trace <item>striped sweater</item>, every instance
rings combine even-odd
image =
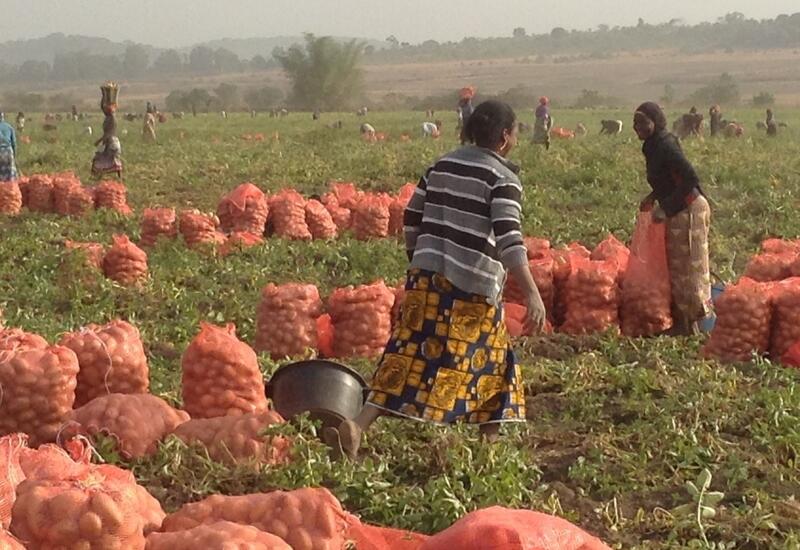
[[[404,220],[406,244],[412,267],[440,273],[461,290],[487,297],[490,303],[498,304],[505,279],[507,270],[527,262],[527,252],[523,242],[520,224],[522,189],[515,165],[490,150],[474,146],[466,146],[440,158],[422,177],[405,211]]]

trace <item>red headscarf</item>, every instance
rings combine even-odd
[[[539,98],[539,103],[542,105],[548,105],[549,103],[549,98],[545,96],[543,96]]]

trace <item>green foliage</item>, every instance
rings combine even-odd
[[[769,107],[775,105],[775,95],[769,92],[763,91],[753,96],[752,103],[754,107]]]
[[[363,74],[359,67],[365,44],[354,40],[343,44],[336,41],[331,37],[316,37],[312,34],[306,34],[304,47],[296,45],[288,49],[275,52],[274,56],[292,81],[292,92],[291,101],[296,107],[308,109],[321,108],[328,110],[342,109],[354,106],[354,102],[360,100],[363,92]]]
[[[694,103],[707,104],[734,105],[738,103],[740,98],[740,94],[738,85],[733,77],[729,73],[724,73],[717,79],[711,83],[698,89],[690,96],[689,100]]]

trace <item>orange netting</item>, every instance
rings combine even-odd
[[[129,240],[128,235],[114,235],[113,244],[107,253],[103,261],[103,271],[107,277],[125,286],[133,285],[147,278],[149,272],[146,253]]]
[[[186,244],[191,248],[203,245],[213,245],[225,243],[225,235],[218,231],[219,225],[219,219],[214,215],[204,214],[196,210],[188,210],[180,212],[179,219],[179,230],[184,239]]]
[[[317,349],[317,331],[316,320],[322,313],[323,306],[317,287],[310,284],[290,283],[278,286],[270,283],[263,289],[257,313],[255,348],[259,352],[268,352],[274,359],[304,355],[308,349]]]
[[[336,289],[329,298],[328,307],[334,329],[334,340],[333,349],[335,357],[376,357],[382,353],[391,333],[392,317],[392,310],[395,300],[395,294],[382,280],[369,285]]]
[[[125,215],[131,215],[132,211],[127,202],[127,188],[123,183],[115,181],[104,181],[97,185],[94,190],[95,203],[96,209],[105,208],[113,210]]]
[[[167,533],[154,533],[148,536],[145,550],[221,550],[225,549],[260,550],[293,550],[283,539],[250,526],[224,521],[204,525],[199,525],[191,529]]]
[[[307,200],[305,207],[305,217],[307,225],[314,239],[330,240],[336,238],[338,234],[338,226],[334,221],[330,213],[323,204],[315,200]]]
[[[268,218],[269,210],[266,195],[252,183],[242,183],[220,201],[217,212],[221,227],[224,232],[231,233],[237,232],[250,233],[256,235],[263,235]]]
[[[23,195],[23,200],[30,211],[42,213],[54,213],[53,181],[50,177],[43,175],[35,175],[30,178],[24,186]]]
[[[15,181],[4,181],[0,183],[0,214],[7,215],[15,215],[19,214],[23,205],[22,193],[20,189],[19,184]]]
[[[177,237],[178,232],[178,228],[176,212],[173,208],[146,208],[143,212],[140,241],[141,246],[148,247],[154,246],[160,238],[173,239]]]
[[[292,189],[286,189],[269,198],[269,209],[270,213],[269,224],[274,234],[279,237],[295,240],[312,240],[312,235],[306,221],[306,199],[296,191]]]
[[[620,293],[617,281],[618,275],[618,262],[595,261],[573,258],[571,262],[572,271],[566,283],[564,296],[566,305],[565,322],[561,327],[562,331],[571,334],[583,334],[606,331],[618,326]]]
[[[0,330],[0,351],[19,351],[31,349],[45,349],[49,347],[48,342],[41,336],[33,333],[29,333],[20,329],[14,328],[10,328]]]
[[[386,238],[389,234],[389,226],[390,220],[389,205],[392,199],[387,194],[380,194],[378,195],[370,194],[362,197],[355,205],[352,210],[352,227],[356,238],[360,240],[367,240],[375,238]]]

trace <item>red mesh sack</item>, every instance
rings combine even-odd
[[[263,436],[263,432],[272,425],[284,423],[283,418],[277,413],[270,410],[261,413],[247,414],[240,416],[227,416],[208,419],[193,419],[179,426],[173,434],[188,444],[199,443],[206,447],[210,458],[218,462],[229,464],[253,461],[263,464],[275,465],[288,463],[291,446],[289,440],[280,436]]]
[[[287,189],[269,198],[270,220],[273,233],[279,237],[295,240],[312,240],[312,235],[306,221],[305,199],[294,190]]]
[[[605,261],[613,263],[618,266],[618,275],[621,280],[628,266],[630,253],[629,249],[613,235],[610,235],[597,245],[590,255],[590,259],[597,261]]]
[[[48,176],[38,175],[31,177],[25,186],[25,193],[27,196],[27,205],[30,211],[42,213],[54,213],[53,181]]]
[[[639,215],[632,239],[631,254],[623,281],[622,290],[621,321],[623,334],[633,337],[652,336],[672,328],[671,304],[672,300],[671,286],[666,249],[666,223],[653,223],[650,213]]]
[[[127,191],[126,187],[123,183],[116,181],[104,181],[95,187],[95,205],[97,209],[104,208],[114,210],[127,216],[133,213],[127,202]]]
[[[795,343],[800,340],[800,279],[790,279],[775,287],[772,294],[772,303],[773,307],[772,328],[770,346],[771,357],[775,360],[781,360]],[[723,297],[730,291],[723,292]]]
[[[169,533],[154,533],[148,536],[146,550],[231,550],[235,549],[252,550],[293,550],[290,546],[279,537],[262,531],[254,527],[230,522],[221,521],[205,525],[200,525],[188,530]]]
[[[330,195],[334,197],[341,206],[348,209],[352,209],[361,199],[363,193],[358,190],[354,183],[348,182],[334,182],[329,182]]]
[[[391,198],[386,194],[374,195],[366,195],[352,208],[352,226],[355,236],[359,240],[368,240],[374,238],[386,238],[389,234],[389,205]]]
[[[553,259],[553,281],[555,292],[553,315],[555,324],[559,326],[563,324],[565,319],[567,306],[566,293],[567,282],[572,271],[572,260],[582,258],[589,259],[591,253],[589,250],[578,243],[571,243],[567,248],[551,249],[551,256]]]
[[[66,216],[71,215],[79,216],[91,211],[94,207],[94,196],[89,190],[83,187],[80,181],[76,178],[55,178],[53,185],[53,200],[55,213]]]
[[[764,240],[761,245],[761,249],[762,253],[775,254],[793,253],[796,254],[800,253],[800,243],[796,240],[790,240],[773,238]]]
[[[404,215],[405,209],[414,194],[417,187],[415,183],[406,183],[399,191],[397,195],[393,197],[389,205],[389,234],[394,235],[399,235],[403,234],[404,224]]]
[[[189,210],[180,212],[179,219],[179,230],[187,245],[191,248],[203,245],[210,245],[221,244],[225,242],[225,237],[222,233],[218,231],[219,221],[215,215],[207,215],[195,210]]]
[[[334,357],[334,352],[333,345],[334,337],[333,326],[331,318],[329,314],[324,314],[316,319],[318,350],[322,357]]]
[[[468,514],[447,529],[423,542],[418,550],[451,550],[458,549],[481,550],[542,550],[546,549],[561,550],[612,550],[607,545],[578,527],[559,517],[528,510],[513,510],[500,507],[491,507]]]
[[[143,549],[145,545],[145,536],[150,526],[148,510],[144,510],[142,497],[132,476],[128,472],[127,479],[115,472],[112,477],[110,467],[91,468],[88,473],[77,478],[55,479],[28,479],[19,484],[12,516],[11,531],[31,550],[48,550],[57,548],[126,549]]]
[[[94,270],[102,271],[103,261],[105,254],[105,249],[103,245],[99,243],[89,242],[76,242],[69,240],[65,240],[65,247],[69,256],[74,257],[78,255],[83,255],[82,262],[87,268]]]
[[[304,355],[308,349],[316,349],[318,345],[316,319],[321,315],[323,306],[317,287],[310,284],[291,283],[278,286],[269,283],[262,291],[261,298],[257,313],[255,344],[255,350],[259,352],[268,352],[274,359]]]
[[[227,496],[215,495],[199,502],[186,505],[175,513],[167,516],[162,527],[163,532],[183,531],[204,524],[212,524],[219,521],[228,521],[253,527],[281,538],[295,550],[307,550],[324,549],[337,550],[344,548],[347,525],[347,515],[336,498],[326,489],[305,488],[288,492],[278,491],[240,496]]]
[[[333,346],[335,357],[376,357],[382,353],[390,336],[392,319],[391,314],[395,299],[394,292],[385,285],[382,280],[369,285],[336,289],[329,298],[328,307],[334,328],[335,337]]]
[[[70,438],[79,434],[92,437],[98,434],[108,435],[116,440],[118,449],[126,459],[139,458],[154,454],[160,441],[189,419],[189,414],[173,408],[163,400],[150,394],[122,394],[116,393],[96,398],[71,413],[60,436]]]
[[[781,363],[786,366],[792,366],[790,367],[800,368],[800,341],[797,341],[788,348],[781,358]]]
[[[10,523],[12,510],[16,494],[16,488],[21,481],[25,479],[24,473],[20,464],[20,453],[27,443],[27,435],[17,433],[8,435],[0,438],[0,524],[6,530]]]
[[[551,244],[549,240],[535,237],[524,237],[523,241],[526,247],[527,253],[529,260],[540,259],[548,257],[552,258],[551,251]]]
[[[103,271],[106,276],[122,285],[133,285],[147,278],[148,274],[147,254],[128,239],[128,235],[114,235],[113,240],[113,245],[108,251],[103,261]]]
[[[224,243],[219,246],[218,251],[221,256],[226,256],[232,253],[263,244],[264,240],[261,236],[250,233],[242,232],[235,232],[228,236]]]
[[[348,541],[352,543],[357,550],[417,550],[429,537],[421,534],[403,530],[382,527],[365,524],[351,514],[348,519],[349,524],[347,534]]]
[[[0,329],[0,351],[20,351],[34,349],[45,349],[49,347],[48,342],[42,337],[33,333],[29,333],[17,328]]]
[[[769,350],[772,315],[771,300],[769,285],[759,283],[749,278],[743,278],[735,285],[729,286],[716,301],[716,323],[708,341],[703,350],[703,355],[725,361],[749,361],[753,354],[764,354]]]
[[[155,245],[159,238],[173,239],[177,237],[178,232],[178,228],[176,212],[173,208],[146,208],[144,210],[141,225],[141,230],[140,245],[146,247],[151,247]]]
[[[792,275],[792,265],[798,257],[797,252],[785,252],[780,254],[764,253],[753,256],[745,269],[744,276],[751,279],[761,282],[779,281],[787,278]]]
[[[25,550],[25,547],[20,543],[18,539],[5,530],[0,530],[0,550]]]
[[[258,364],[255,352],[246,344],[236,338],[234,324],[229,324],[225,327],[220,327],[207,323],[201,323],[201,330],[188,347],[182,357],[182,390],[184,409],[194,418],[205,418],[261,412],[267,409],[263,380]]]
[[[0,402],[0,436],[19,432],[28,434],[33,445],[54,441],[59,429],[73,407],[78,370],[77,358],[72,350],[58,345],[44,349],[32,349],[12,351],[0,351],[0,386],[3,390],[3,398]]]
[[[335,195],[329,193],[323,196],[321,200],[326,209],[330,214],[333,221],[336,225],[339,232],[343,232],[351,227],[352,219],[352,214],[351,210],[342,206],[341,205]]]
[[[250,233],[257,235],[263,235],[267,221],[269,210],[266,195],[252,183],[245,183],[240,185],[222,199],[218,205],[217,214],[223,231],[229,233],[237,232]]]
[[[73,350],[78,358],[80,368],[75,403],[79,407],[98,397],[114,393],[131,394],[146,393],[149,388],[149,369],[143,343],[138,329],[125,321],[117,320],[102,326],[90,324],[79,331],[66,334],[62,337],[60,344]]]
[[[330,240],[336,238],[338,233],[338,228],[331,215],[324,205],[318,201],[314,200],[307,200],[305,207],[305,217],[307,225],[311,234],[314,239]]]
[[[19,185],[16,181],[4,181],[0,183],[0,214],[9,215],[16,215],[20,213],[23,204],[22,195]]]
[[[605,331],[617,327],[619,320],[618,312],[620,299],[617,281],[618,273],[618,266],[616,262],[595,261],[583,259],[573,259],[571,263],[572,271],[566,284],[565,291],[566,308],[565,321],[561,328],[563,332],[570,334],[585,334]]]

